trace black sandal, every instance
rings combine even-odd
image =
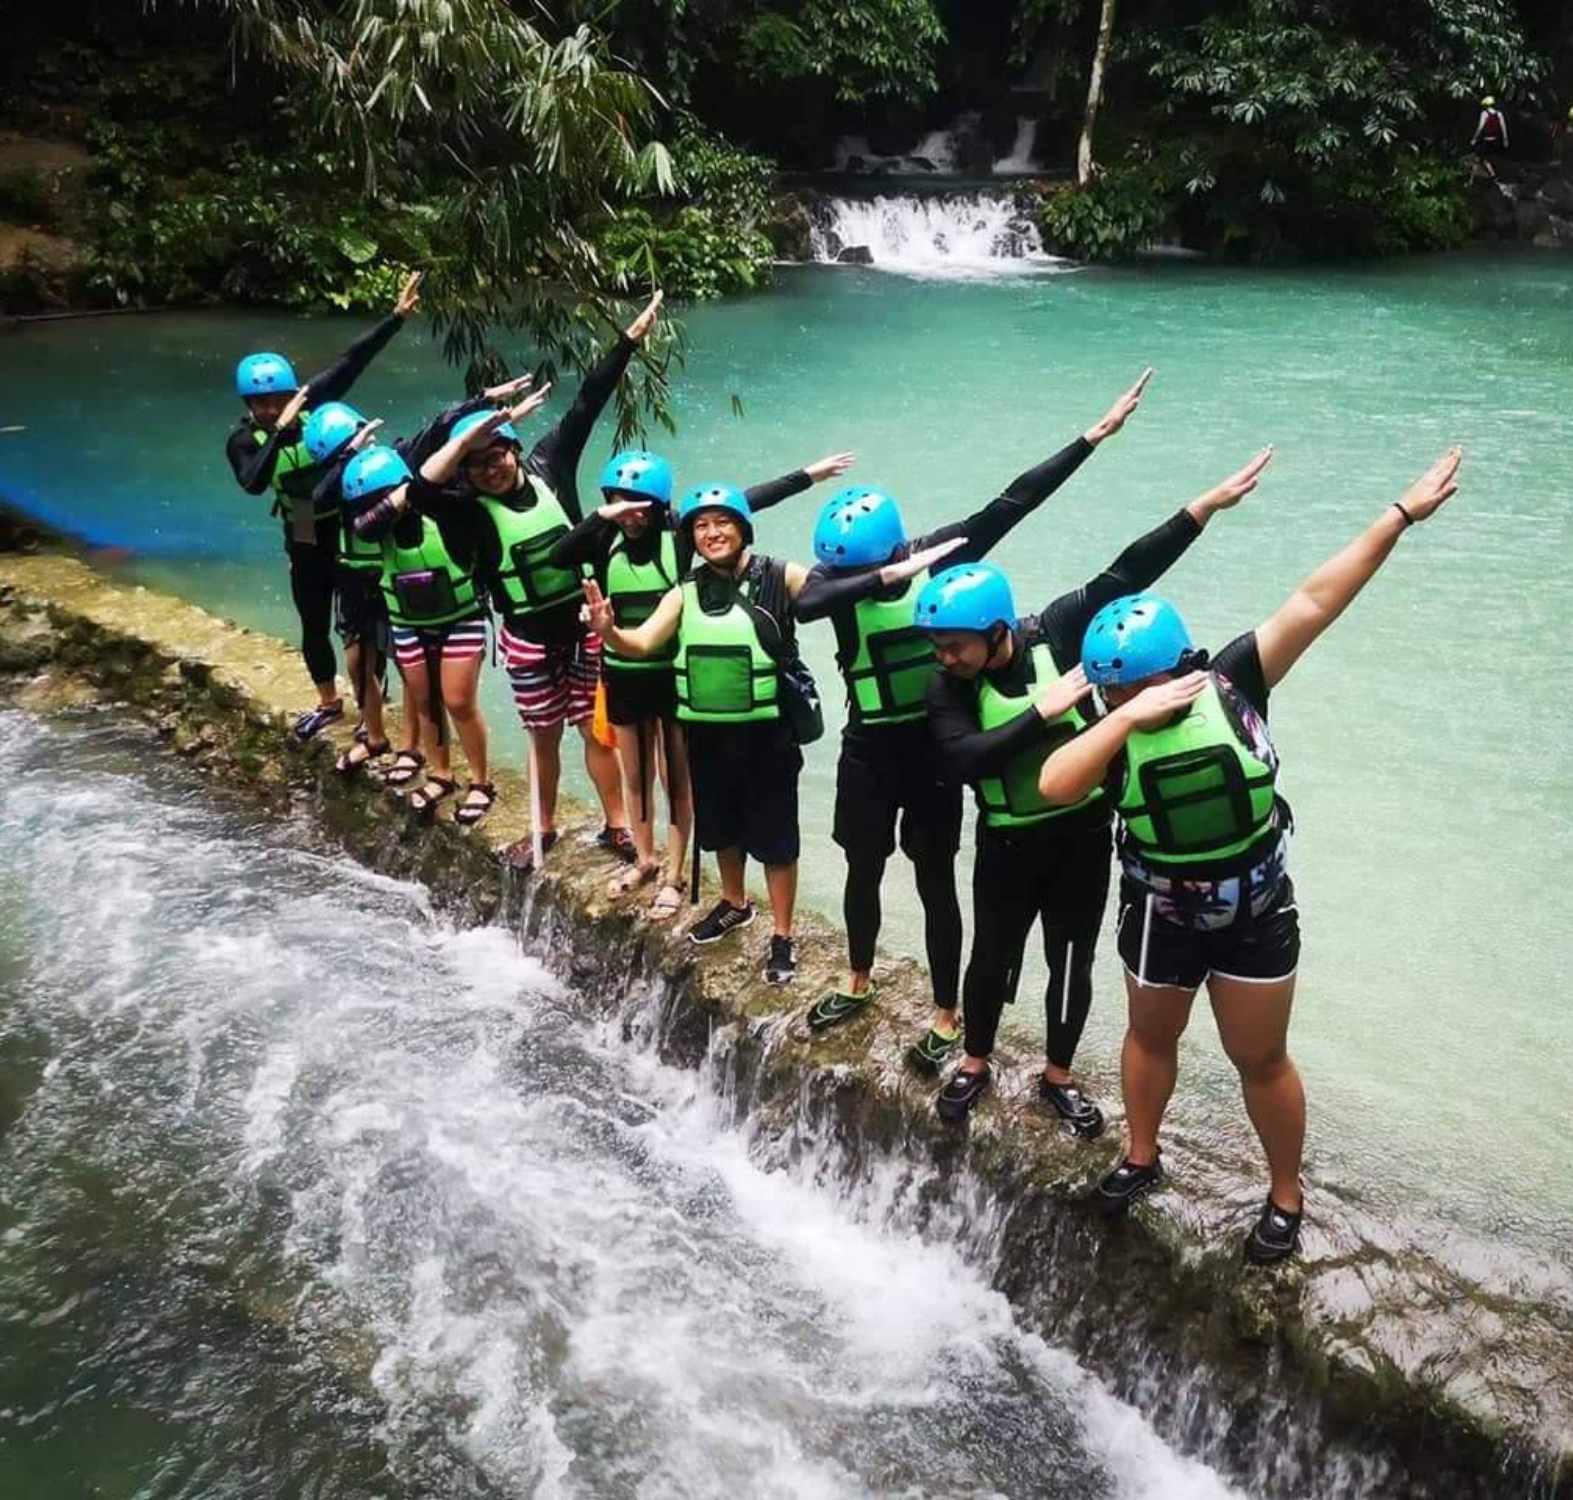
[[[488,814],[496,800],[496,791],[493,783],[470,781],[468,785],[464,801],[454,810],[454,821],[467,827],[476,825]],[[477,795],[484,799],[478,804],[469,800]]]
[[[397,790],[405,787],[415,780],[426,764],[425,756],[418,750],[403,750],[398,753],[393,764],[382,778],[384,785]]]
[[[335,765],[336,773],[347,779],[353,778],[372,762],[389,753],[392,747],[388,739],[375,743],[363,736],[337,758]],[[366,753],[356,755],[358,748]]]
[[[434,817],[437,805],[457,791],[457,782],[453,779],[429,774],[425,784],[407,796],[406,803],[417,816],[426,819]],[[428,794],[427,787],[434,787],[438,789],[435,795]]]

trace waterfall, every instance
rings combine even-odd
[[[1038,164],[1034,157],[1037,129],[1037,120],[1030,116],[1019,116],[1017,123],[1017,132],[1012,149],[1008,156],[994,161],[993,172],[1000,174],[1027,173],[1038,169]]]
[[[829,263],[840,259],[916,276],[949,277],[1006,273],[1066,264],[1044,254],[1034,217],[1013,197],[977,192],[925,196],[907,195],[826,198],[811,207],[814,260]]]

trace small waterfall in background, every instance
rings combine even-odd
[[[1035,158],[1037,123],[1035,118],[1028,116],[1020,116],[1017,123],[1017,132],[1011,152],[1005,157],[994,162],[994,172],[998,174],[1030,173],[1038,169],[1039,165]]]
[[[1005,273],[1067,265],[1043,253],[1037,225],[1028,207],[1012,196],[981,192],[947,194],[825,198],[810,206],[814,260],[821,262],[847,261],[911,275],[945,277]]]

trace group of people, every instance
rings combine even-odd
[[[391,444],[342,397],[419,303],[414,276],[389,320],[304,384],[277,353],[242,359],[236,383],[246,409],[228,451],[242,487],[276,497],[317,702],[294,725],[304,739],[345,714],[328,627],[334,604],[362,725],[337,764],[344,775],[375,775],[427,818],[452,796],[456,822],[479,824],[497,800],[476,693],[491,613],[530,751],[532,831],[505,858],[528,871],[552,848],[563,726],[580,729],[621,896],[655,886],[651,916],[672,919],[684,905],[689,840],[717,857],[721,898],[687,930],[692,944],[717,944],[757,920],[745,879],[748,858],[763,866],[772,927],[762,977],[792,982],[802,751],[823,729],[818,693],[798,651],[797,626],[830,621],[848,714],[839,750],[833,838],[845,857],[846,979],[806,1013],[814,1034],[854,1021],[876,1003],[875,955],[886,866],[899,846],[922,906],[934,1015],[906,1054],[910,1067],[934,1078],[960,1057],[935,1099],[942,1118],[962,1123],[991,1087],[994,1040],[1036,923],[1048,968],[1045,1060],[1035,1082],[1040,1105],[1078,1139],[1096,1139],[1106,1122],[1072,1070],[1092,1000],[1094,958],[1116,859],[1128,1022],[1120,1064],[1128,1149],[1093,1194],[1096,1208],[1117,1215],[1162,1180],[1159,1128],[1176,1079],[1178,1042],[1203,983],[1268,1161],[1269,1193],[1243,1248],[1259,1264],[1291,1256],[1300,1235],[1304,1095],[1285,1043],[1298,965],[1299,923],[1285,846],[1291,822],[1267,725],[1269,694],[1382,565],[1402,535],[1455,493],[1460,454],[1453,449],[1261,624],[1212,654],[1195,643],[1179,610],[1151,590],[1216,517],[1251,494],[1272,459],[1271,449],[1131,542],[1096,576],[1029,614],[989,554],[1131,419],[1145,395],[1150,369],[1093,426],[964,518],[912,537],[890,492],[861,484],[839,490],[818,510],[811,567],[755,551],[754,514],[849,468],[847,452],[750,488],[715,480],[680,489],[665,458],[640,449],[615,453],[600,472],[601,505],[583,513],[575,473],[597,417],[661,310],[658,293],[584,382],[565,417],[526,452],[518,427],[550,394],[517,380],[444,410],[413,438]],[[966,962],[956,870],[968,786],[977,805],[972,950]],[[406,703],[396,745],[384,725],[380,678],[391,653]],[[657,778],[667,793],[667,850],[658,854],[652,801]],[[450,725],[462,744],[471,779],[459,798],[448,748]],[[593,732],[599,696],[616,751]]]

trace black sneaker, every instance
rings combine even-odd
[[[330,724],[344,718],[344,707],[341,699],[329,704],[320,704],[298,715],[293,724],[293,733],[298,740],[304,742],[313,738]]]
[[[837,990],[819,1000],[811,1009],[807,1018],[810,1029],[816,1032],[830,1028],[849,1020],[861,1013],[875,998],[876,986],[871,983],[864,991],[856,993]]]
[[[735,930],[749,925],[755,919],[755,910],[751,902],[739,908],[723,898],[712,910],[689,930],[688,937],[691,943],[702,946],[717,942]]]
[[[931,1027],[923,1039],[907,1051],[907,1062],[917,1071],[927,1076],[937,1076],[941,1067],[962,1040],[962,1030],[947,1034]]]
[[[1244,1256],[1247,1261],[1261,1265],[1271,1264],[1289,1258],[1298,1248],[1303,1211],[1290,1213],[1277,1206],[1269,1196],[1256,1223],[1244,1243]]]
[[[1037,1098],[1049,1106],[1072,1133],[1081,1138],[1091,1140],[1101,1135],[1105,1127],[1104,1117],[1100,1109],[1086,1097],[1078,1086],[1055,1084],[1040,1073],[1037,1082]]]
[[[1128,1158],[1123,1159],[1117,1168],[1102,1179],[1092,1199],[1093,1206],[1103,1215],[1114,1216],[1125,1213],[1136,1200],[1159,1185],[1163,1180],[1162,1160],[1156,1157],[1152,1163],[1144,1165],[1133,1164]]]
[[[797,968],[792,938],[773,933],[771,939],[768,959],[762,972],[764,980],[768,983],[782,986],[795,980]]]
[[[991,1072],[986,1068],[980,1072],[957,1071],[936,1097],[935,1106],[939,1115],[948,1122],[957,1123],[965,1121],[972,1109],[991,1086]]]

